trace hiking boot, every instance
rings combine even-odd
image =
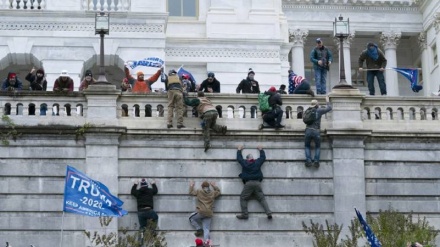
[[[273,218],[271,213],[269,214],[267,214],[267,219],[272,220],[272,218]]]
[[[227,130],[227,126],[222,126],[221,132],[224,136],[226,134]]]
[[[244,220],[248,219],[248,215],[242,214],[238,214],[240,215],[236,215],[237,218],[241,220],[244,219],[246,219]]]
[[[203,236],[204,232],[203,229],[200,229],[198,230],[193,234],[197,237],[199,237]]]
[[[182,124],[176,126],[178,127],[176,128],[181,129],[185,129],[186,127]]]
[[[173,127],[173,125],[171,124],[167,124],[167,128],[169,129]]]
[[[204,152],[206,152],[211,148],[211,144],[206,144],[205,147]]]
[[[312,96],[313,97],[315,97],[315,92],[314,94],[313,90],[309,89],[309,91],[308,89],[306,93]]]
[[[313,167],[318,168],[320,167],[319,161],[315,161],[314,163],[313,161]]]
[[[310,161],[306,161],[305,164],[305,166],[309,168],[313,166],[311,165],[314,164]]]

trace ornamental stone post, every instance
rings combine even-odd
[[[384,48],[385,56],[387,60],[387,68],[393,68],[397,67],[397,60],[396,49],[399,43],[401,36],[400,32],[389,31],[391,32],[383,32],[381,35],[380,40]],[[399,96],[398,79],[396,71],[389,70],[385,72],[385,79],[387,91],[387,95],[392,96]]]

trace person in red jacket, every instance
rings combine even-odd
[[[159,69],[156,73],[146,80],[144,80],[144,73],[140,71],[135,75],[137,75],[137,79],[134,78],[130,73],[130,72],[126,65],[124,69],[126,77],[131,85],[132,87],[132,92],[135,93],[150,93],[151,91],[151,85],[155,82],[157,81],[161,74],[161,70]]]
[[[58,92],[73,92],[74,88],[74,83],[72,79],[70,77],[67,70],[63,70],[60,75],[59,78],[57,78],[54,84],[53,91]]]

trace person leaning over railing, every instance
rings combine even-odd
[[[60,75],[55,81],[53,89],[53,91],[58,92],[73,92],[74,88],[74,82],[70,77],[67,70],[62,70],[61,74]]]
[[[44,76],[45,74],[44,70],[42,68],[35,70],[37,69],[33,68],[32,69],[25,78],[26,80],[30,82],[30,89],[33,91],[46,91],[47,87],[47,82]],[[35,75],[34,73],[35,71]]]
[[[198,89],[198,91],[202,91],[206,93],[219,93],[221,92],[221,88],[220,83],[215,76],[216,75],[212,72],[210,72],[206,75],[208,76],[200,85]],[[217,107],[216,105],[216,109],[220,118],[222,118],[222,106],[218,105]],[[193,113],[197,118],[197,114],[194,114],[194,111]]]
[[[1,89],[3,90],[1,91],[18,91],[22,90],[22,82],[17,78],[17,74],[12,72],[9,72],[6,79],[3,81]]]
[[[92,71],[88,70],[85,72],[85,76],[83,80],[80,85],[79,90],[79,91],[83,91],[83,90],[88,88],[89,85],[97,83],[96,82],[96,81],[93,77]]]

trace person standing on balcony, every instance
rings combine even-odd
[[[84,79],[83,80],[80,85],[79,90],[79,91],[83,91],[83,90],[88,88],[89,85],[97,83],[96,82],[96,81],[93,77],[92,72],[90,70],[86,70]]]
[[[317,94],[326,94],[326,82],[327,72],[332,62],[332,53],[328,48],[323,45],[323,41],[318,37],[316,40],[316,46],[311,52],[310,56],[310,60],[313,64],[315,76],[315,79]]]
[[[227,126],[224,126],[216,124],[216,121],[218,117],[218,113],[216,109],[213,105],[211,101],[206,97],[205,98],[204,92],[200,91],[197,94],[197,98],[191,99],[184,97],[185,104],[191,106],[196,107],[198,114],[202,119],[202,124],[204,140],[204,144],[205,152],[211,147],[210,140],[210,131],[211,129],[216,132],[221,133],[225,135],[227,130]]]
[[[380,50],[376,44],[371,42],[367,44],[367,49],[363,50],[359,57],[358,63],[359,65],[359,71],[362,72],[363,70],[363,64],[366,60],[367,72],[367,79],[369,94],[371,95],[375,95],[374,81],[374,77],[376,77],[380,88],[381,95],[387,95],[385,80],[384,73],[387,63],[387,59],[385,57],[384,53]]]
[[[314,119],[311,123],[306,125],[305,134],[305,153],[306,159],[305,166],[308,167],[315,166],[313,167],[319,168],[320,164],[319,165],[320,157],[320,146],[321,142],[320,131],[321,117],[326,113],[332,110],[332,107],[329,100],[329,96],[327,96],[326,99],[327,104],[326,108],[320,108],[317,100],[311,100],[311,109],[315,110],[311,111],[314,115]],[[311,141],[313,140],[315,144],[315,153],[314,160],[311,159]],[[308,113],[309,109],[308,109],[303,115],[304,119]]]
[[[131,194],[135,197],[137,201],[138,219],[141,231],[143,232],[147,230],[154,232],[158,221],[158,216],[154,209],[154,203],[153,196],[157,194],[158,190],[154,179],[151,182],[151,189],[149,186],[147,181],[144,177],[139,184],[139,181],[136,181],[133,185],[131,189]]]
[[[237,162],[242,166],[242,171],[239,176],[242,180],[244,184],[244,187],[241,193],[240,198],[241,211],[242,213],[235,216],[239,219],[248,219],[248,200],[254,195],[255,197],[263,207],[268,219],[271,220],[272,218],[272,213],[270,210],[261,187],[261,183],[263,179],[263,174],[261,168],[266,159],[265,153],[262,146],[260,144],[257,148],[260,153],[260,157],[255,160],[251,154],[246,155],[246,160],[244,160],[242,155],[243,145],[239,145],[237,153]]]
[[[60,74],[59,78],[56,79],[54,84],[53,91],[58,92],[73,92],[74,88],[74,83],[72,79],[70,78],[67,70],[62,70],[61,74]]]
[[[135,93],[150,93],[151,91],[151,85],[155,82],[157,81],[161,74],[161,70],[159,69],[156,73],[146,80],[144,80],[144,73],[140,71],[136,73],[137,77],[137,79],[136,79],[131,75],[127,65],[124,68],[125,75],[129,82],[132,86],[132,92]]]
[[[17,74],[12,72],[9,72],[6,79],[3,81],[1,89],[3,90],[1,91],[9,91],[13,92],[22,90],[22,82],[17,78]]]
[[[215,74],[213,72],[209,72],[207,76],[208,76],[207,79],[206,79],[201,83],[199,88],[198,91],[201,91],[209,93],[220,93],[220,82],[215,78]]]
[[[173,128],[173,121],[174,109],[176,109],[177,121],[177,128],[179,129],[186,128],[183,124],[183,111],[184,107],[183,94],[183,86],[181,81],[176,71],[173,69],[169,71],[168,76],[165,75],[165,78],[163,78],[167,92],[168,100],[168,111],[167,124],[167,128]],[[163,70],[163,68],[160,69]]]
[[[32,91],[46,91],[47,87],[47,82],[44,76],[45,76],[45,73],[43,69],[41,68],[36,70],[37,69],[33,68],[31,70],[25,78],[26,80],[30,82],[30,87]],[[34,75],[35,70],[36,72]]]
[[[259,94],[260,92],[259,82],[254,79],[255,73],[252,69],[253,68],[249,68],[248,75],[246,79],[244,79],[241,81],[236,89],[236,93],[251,94]]]
[[[192,213],[189,218],[190,224],[196,228],[195,237],[204,237],[205,242],[211,242],[210,237],[210,228],[213,215],[213,211],[215,199],[220,196],[221,192],[214,182],[209,183],[208,181],[204,181],[201,185],[201,189],[195,189],[195,182],[191,180],[189,188],[189,194],[197,197],[196,212]],[[202,226],[198,223],[201,222]],[[210,186],[212,186],[212,191]]]

